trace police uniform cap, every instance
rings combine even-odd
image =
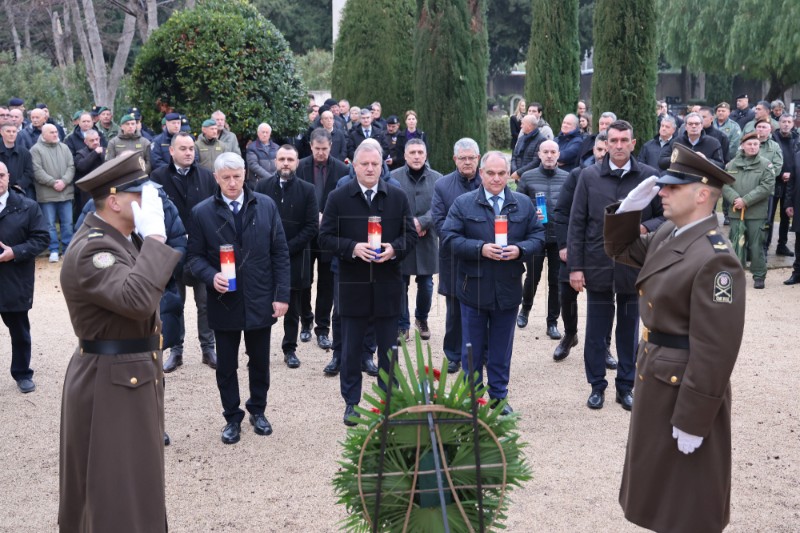
[[[390,115],[386,120],[387,124],[399,124],[399,120],[397,116],[395,115]]]
[[[737,100],[740,99],[749,99],[749,96],[746,94],[741,94],[737,96]]]
[[[721,102],[715,107],[715,111],[716,110],[720,108],[731,109],[731,107],[729,103],[725,102]]]
[[[166,114],[164,118],[165,121],[181,120],[181,115],[177,113],[173,112]]]
[[[753,130],[743,135],[740,140],[740,144],[743,143],[748,140],[755,138],[757,138],[757,134],[755,130]]]
[[[131,114],[126,114],[126,115],[121,116],[119,124],[121,125],[127,122],[131,121],[135,121],[137,119]]]
[[[98,115],[104,111],[108,110],[108,108],[104,106],[94,105],[90,113],[94,116]]]
[[[94,199],[101,199],[111,194],[122,192],[140,192],[143,186],[148,180],[145,161],[141,150],[135,151],[125,151],[119,156],[104,163],[86,176],[76,182],[77,186],[82,190],[91,194]]]
[[[209,127],[216,126],[216,121],[213,119],[208,119],[204,121],[203,120],[202,127]]]
[[[141,118],[141,111],[136,107],[132,107],[127,109],[127,114],[130,114],[134,116],[135,120],[140,120]]]
[[[725,184],[732,184],[736,181],[731,175],[689,148],[676,144],[673,148],[670,167],[665,174],[658,179],[657,183],[664,185],[678,185],[694,183],[701,183],[721,189]]]
[[[8,106],[20,106],[24,105],[24,100],[18,97],[11,97],[8,102]]]

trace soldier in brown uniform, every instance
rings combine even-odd
[[[89,214],[67,251],[61,273],[61,283],[78,345],[67,368],[62,399],[59,526],[61,532],[100,532],[151,533],[166,530],[163,448],[164,444],[163,373],[161,365],[159,300],[181,254],[165,244],[164,213],[157,192],[147,181],[141,152],[130,152],[103,164],[76,184],[92,195],[98,211]]]
[[[675,146],[669,171],[657,181],[662,187],[659,193],[655,178],[647,179],[622,202],[623,212],[616,211],[618,203],[609,207],[604,221],[605,252],[615,260],[641,269],[636,282],[640,303],[641,318],[645,328],[638,352],[636,391],[619,499],[627,520],[657,532],[706,533],[721,532],[728,523],[731,485],[731,389],[729,379],[740,348],[745,312],[745,274],[728,241],[720,232],[714,209],[723,185],[733,183],[734,178],[687,148]],[[666,222],[655,233],[639,236],[640,202],[657,194],[661,196]]]

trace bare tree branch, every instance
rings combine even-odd
[[[123,30],[119,40],[118,48],[115,57],[107,89],[108,96],[106,102],[109,107],[113,107],[117,89],[121,80],[130,50],[136,27],[136,17],[127,14],[124,21]]]
[[[3,0],[4,8],[6,14],[7,22],[10,28],[15,51],[15,56],[17,61],[21,60],[22,52],[22,48],[20,38],[17,30],[14,13],[10,0]]]

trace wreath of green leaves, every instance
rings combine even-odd
[[[448,525],[451,532],[479,531],[479,517],[475,447],[479,446],[480,454],[483,516],[485,529],[503,529],[509,500],[505,496],[506,491],[532,478],[531,470],[523,452],[524,445],[517,431],[518,414],[501,415],[505,400],[492,407],[484,398],[486,388],[478,388],[476,392],[477,414],[481,428],[477,444],[472,423],[437,423],[438,450],[441,456]],[[428,427],[415,425],[390,425],[385,448],[378,531],[444,531],[444,514],[441,507],[432,457],[433,448]],[[342,524],[348,531],[371,532],[375,514],[377,477],[386,394],[376,383],[364,398],[370,408],[355,407],[360,416],[358,425],[349,429],[343,445],[341,467],[334,477],[333,484],[339,503],[345,505],[349,515]],[[445,358],[442,369],[432,369],[430,345],[427,349],[427,366],[424,360],[422,344],[418,332],[415,340],[416,356],[414,362],[404,342],[402,348],[405,370],[397,362],[394,372],[395,382],[391,397],[389,418],[393,420],[418,419],[430,410],[435,419],[471,417],[472,399],[466,373],[459,372],[448,388]],[[432,405],[425,407],[425,387]],[[389,382],[386,372],[381,370],[380,379]]]

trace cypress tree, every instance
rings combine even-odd
[[[365,106],[375,101],[381,102],[384,117],[393,114],[400,116],[413,105],[412,41],[415,21],[415,6],[413,0],[348,0],[343,10],[338,37],[335,44],[332,71],[332,92],[335,98],[347,98],[352,105]]]
[[[579,0],[533,0],[531,35],[527,57],[525,92],[527,102],[540,102],[543,106],[543,116],[548,118],[556,133],[564,116],[575,111],[580,91],[580,51],[578,18]]]
[[[635,138],[640,139],[637,148],[654,135],[656,130],[655,95],[657,76],[657,33],[656,25],[658,18],[654,0],[596,0],[594,17],[594,73],[592,83],[592,104],[595,127],[601,112],[613,111],[618,118],[626,120],[633,125]]]
[[[486,0],[417,0],[419,20],[414,41],[415,102],[421,125],[430,139],[428,157],[432,168],[447,173],[453,168],[452,153],[453,143],[463,137],[472,137],[485,151],[487,138],[486,86],[489,60],[486,21]]]

